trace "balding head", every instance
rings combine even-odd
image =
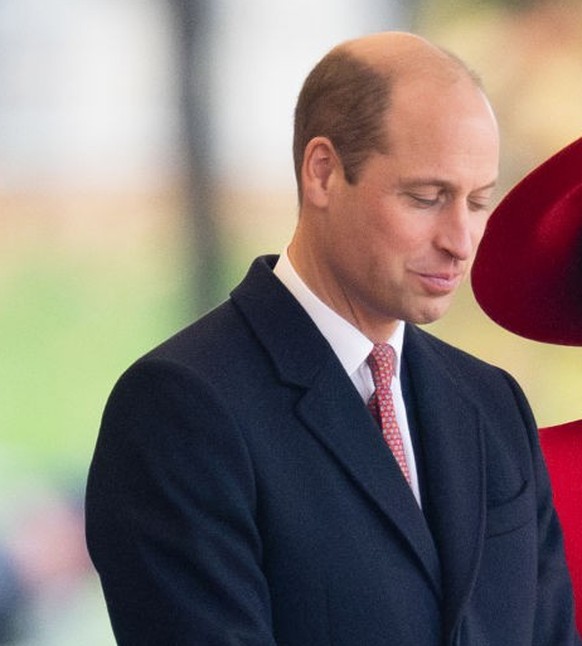
[[[345,52],[373,68],[380,74],[389,74],[395,81],[402,77],[411,77],[415,75],[434,74],[440,75],[442,80],[454,80],[460,77],[470,78],[478,85],[479,81],[472,71],[457,57],[417,35],[404,32],[382,32],[347,41],[334,48],[330,53],[339,52]]]
[[[394,90],[401,85],[429,79],[431,84],[444,86],[460,82],[469,82],[480,92],[480,82],[476,75],[458,58],[418,36],[403,32],[383,32],[344,42],[333,49],[317,64],[305,81],[296,106],[293,152],[300,199],[302,194],[301,173],[304,152],[309,141],[318,136],[326,137],[331,141],[343,165],[345,176],[348,182],[355,183],[362,165],[372,152],[388,153],[389,139],[386,129],[386,117]]]

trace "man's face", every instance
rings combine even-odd
[[[435,96],[421,84],[411,85],[395,95],[388,119],[389,154],[373,153],[364,166],[355,185],[348,184],[341,173],[332,174],[329,186],[329,207],[318,250],[324,299],[338,312],[370,336],[374,336],[390,322],[399,319],[417,323],[433,322],[445,313],[461,281],[467,274],[487,220],[498,167],[498,139],[495,121],[483,96],[468,82],[460,83],[447,93]]]

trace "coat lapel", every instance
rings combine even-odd
[[[438,596],[442,594],[440,579],[440,566],[436,547],[425,519],[393,456],[383,440],[371,416],[329,345],[308,316],[291,295],[274,276],[270,268],[276,259],[271,257],[256,260],[244,281],[232,294],[233,301],[242,313],[269,354],[282,381],[303,388],[304,394],[297,407],[296,413],[308,431],[312,433],[335,458],[373,505],[389,518],[393,526],[409,546]]]
[[[451,635],[474,585],[483,546],[485,515],[485,454],[482,421],[478,408],[466,391],[448,353],[443,353],[441,345],[428,335],[417,329],[409,326],[406,333],[404,350],[409,367],[418,423],[425,455],[425,474],[429,498],[428,511],[431,520],[430,525],[437,543],[442,566],[445,601],[445,630]]]
[[[394,457],[387,446],[365,405],[334,355],[319,372],[311,387],[306,391],[297,408],[297,414],[306,426],[338,461],[368,498],[391,522],[396,531],[400,533],[416,557],[420,567],[424,569],[438,597],[442,594],[440,579],[440,566],[436,547],[424,516]]]

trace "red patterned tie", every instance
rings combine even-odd
[[[411,482],[401,434],[396,417],[391,388],[391,381],[394,373],[396,356],[393,347],[387,343],[382,344],[375,344],[372,351],[368,357],[367,362],[371,370],[375,387],[375,391],[369,401],[368,406],[382,430],[383,436],[393,454],[409,484]]]

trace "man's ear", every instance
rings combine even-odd
[[[318,136],[310,140],[305,149],[302,171],[303,196],[316,207],[326,208],[328,203],[330,179],[334,173],[343,173],[341,163],[333,145],[329,139],[325,137]]]

